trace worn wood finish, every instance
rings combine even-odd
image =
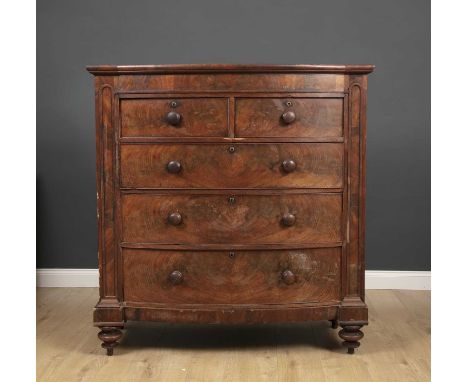
[[[343,98],[290,98],[240,98],[236,99],[235,120],[235,128],[236,136],[245,137],[306,137],[310,138],[327,137],[343,137]]]
[[[123,320],[121,309],[121,297],[116,283],[119,278],[118,249],[119,236],[117,227],[118,227],[119,216],[115,209],[115,200],[119,199],[116,177],[116,165],[115,160],[116,144],[115,129],[116,121],[114,117],[115,105],[115,82],[113,77],[95,77],[96,126],[96,162],[97,194],[98,247],[100,295],[94,315],[95,321],[101,322],[100,316],[112,317],[111,321],[116,329],[120,328]],[[113,347],[112,342],[103,342],[107,348]]]
[[[271,92],[275,91],[288,92],[344,92],[345,76],[340,74],[289,74],[277,73],[273,74],[257,73],[251,73],[240,75],[231,73],[201,74],[195,73],[192,74],[142,75],[119,75],[117,79],[119,88],[128,92],[140,92],[144,91],[159,92],[197,92],[201,91],[218,92]]]
[[[174,304],[159,306],[143,306],[129,303],[125,305],[125,316],[128,321],[152,321],[174,323],[224,324],[258,324],[299,322],[310,321],[329,320],[337,316],[339,309],[339,304],[327,304],[323,303],[315,304],[297,304],[293,305],[279,304],[257,304],[242,306],[235,305],[197,304],[181,306]]]
[[[341,188],[343,184],[343,145],[338,143],[318,144],[295,143],[297,144],[205,144],[201,145],[189,144],[121,145],[121,183],[124,188],[300,188]],[[168,170],[167,165],[173,161],[179,162],[181,169],[175,174]],[[292,159],[295,163],[294,169],[288,171],[283,163]]]
[[[192,98],[174,97],[172,98],[144,99],[123,99],[120,104],[121,126],[121,136],[126,137],[218,137],[227,136],[228,130],[228,100],[224,98]],[[172,123],[167,117],[170,112],[180,116],[180,123],[176,120]]]
[[[324,248],[314,250],[252,251],[158,251],[127,249],[123,250],[124,284],[124,296],[126,303],[136,302],[186,304],[273,304],[304,302],[338,302],[340,298],[340,260],[341,252],[339,248]]]
[[[146,66],[104,66],[87,68],[95,76],[96,116],[98,248],[100,277],[100,298],[94,311],[94,325],[102,329],[99,335],[110,356],[117,344],[126,320],[174,322],[240,323],[294,322],[325,319],[343,328],[339,333],[350,353],[357,347],[368,321],[368,309],[364,299],[364,224],[367,76],[374,68],[369,65],[150,65]],[[318,272],[327,277],[306,279],[312,272],[307,265],[319,260]],[[290,261],[290,269],[277,265],[281,263]],[[204,289],[211,289],[209,296],[202,293]],[[129,296],[142,301],[130,301]]]
[[[123,228],[122,237],[124,242],[151,242],[165,244],[241,243],[246,244],[265,243],[269,244],[282,243],[340,243],[342,238],[341,229],[341,215],[342,199],[340,194],[253,195],[231,194],[221,195],[205,195],[201,194],[183,195],[174,195],[127,194],[122,197],[122,216]],[[284,215],[290,213],[295,215],[295,223],[291,226],[285,225],[282,221]],[[172,213],[181,214],[180,222],[175,224],[169,220]]]
[[[375,65],[322,65],[308,64],[280,65],[276,64],[272,65],[264,64],[260,65],[250,64],[172,64],[170,65],[108,65],[88,66],[86,70],[95,75],[100,75],[147,74],[162,74],[201,73],[205,74],[218,73],[240,74],[259,73],[269,73],[270,75],[278,73],[307,73],[309,76],[314,73],[327,74],[370,74],[373,70]],[[323,83],[325,77],[319,77]]]

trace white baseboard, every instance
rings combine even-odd
[[[366,289],[394,289],[417,290],[431,290],[431,271],[386,271],[370,270],[365,272],[365,281]]]
[[[395,289],[418,290],[431,290],[431,271],[384,271],[368,270],[365,274],[366,289]],[[36,285],[39,287],[98,287],[99,281],[98,269],[44,269],[36,269]]]
[[[99,287],[99,273],[98,269],[87,269],[51,268],[44,268],[40,269],[36,269],[36,286],[39,287]]]

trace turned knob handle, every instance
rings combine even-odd
[[[289,226],[293,226],[295,224],[296,218],[294,214],[288,213],[286,214],[284,214],[281,220],[282,224],[289,227]]]
[[[291,270],[287,269],[289,270],[284,270],[281,275],[281,278],[285,284],[290,285],[296,282],[296,278],[294,274]]]
[[[171,161],[167,163],[166,168],[169,173],[175,174],[180,172],[182,167],[180,162],[178,161]]]
[[[296,168],[296,164],[294,160],[290,159],[286,160],[285,159],[282,163],[282,167],[285,172],[289,173],[293,172]]]
[[[181,214],[177,212],[172,212],[168,217],[168,222],[172,225],[176,226],[182,223],[182,218]]]
[[[169,279],[172,284],[175,285],[181,284],[183,280],[183,276],[182,272],[178,271],[179,270],[175,270],[169,275]]]
[[[289,124],[290,124],[295,121],[296,117],[294,111],[287,111],[283,113],[281,117],[284,123]]]
[[[171,111],[167,113],[166,118],[165,118],[167,123],[173,126],[176,126],[180,124],[182,118],[181,114],[178,113],[174,111]]]

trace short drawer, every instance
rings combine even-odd
[[[251,304],[260,303],[271,304],[309,302],[328,302],[340,300],[340,264],[341,248],[323,248],[319,249],[251,251],[179,251],[157,250],[123,249],[124,300],[128,302],[198,304]]]
[[[339,243],[342,239],[341,231],[342,197],[341,193],[313,194],[284,194],[280,195],[268,194],[255,195],[247,194],[157,194],[122,194],[122,213],[123,241],[141,243],[180,244],[224,244],[235,243],[239,244],[258,243],[274,244],[317,243]]]
[[[121,186],[127,188],[297,188],[340,188],[343,184],[343,143],[328,143],[266,144],[187,144],[121,145]]]
[[[236,100],[235,115],[235,135],[241,137],[285,137],[320,138],[343,137],[343,98],[241,98]]]
[[[227,135],[228,117],[228,100],[224,98],[159,98],[157,99],[122,99],[120,105],[121,127],[121,136],[126,137],[221,137]]]

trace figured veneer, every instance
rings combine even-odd
[[[342,239],[341,224],[342,194],[251,195],[236,194],[234,203],[229,195],[209,195],[194,193],[190,195],[180,195],[126,194],[122,196],[122,221],[123,225],[122,238],[126,242],[173,244],[207,244],[222,243],[226,244],[289,243],[340,243]]]
[[[354,352],[363,336],[362,327],[368,323],[368,311],[364,299],[365,176],[367,76],[373,69],[373,65],[230,65],[197,65],[95,66],[87,69],[95,75],[98,245],[100,297],[94,311],[94,325],[100,328],[99,338],[110,356],[122,335],[122,329],[128,320],[170,322],[232,324],[329,320],[333,328],[342,327],[339,334],[349,353]]]
[[[235,128],[236,136],[243,137],[306,137],[310,138],[327,137],[343,137],[343,98],[237,98],[236,103]]]
[[[299,73],[295,74],[275,73],[249,73],[241,75],[233,73],[176,73],[178,74],[154,75],[137,74],[133,75],[124,74],[117,77],[119,87],[127,92],[133,92],[138,93],[147,91],[176,93],[185,92],[190,93],[203,91],[216,92],[328,92],[343,92],[345,85],[345,74],[309,74]]]
[[[120,103],[121,127],[121,133],[123,137],[221,137],[227,135],[228,115],[228,101],[224,98],[178,98],[138,99],[122,99]]]
[[[129,144],[121,145],[120,156],[121,186],[125,188],[293,188],[339,188],[343,186],[343,144],[337,143],[318,144],[314,143],[287,143],[281,144]]]
[[[319,302],[336,303],[340,298],[341,248],[323,248],[319,249],[250,251],[236,251],[230,256],[231,251],[178,251],[123,249],[124,296],[126,301],[136,303],[185,304],[265,304],[298,303],[302,302],[315,303]]]

